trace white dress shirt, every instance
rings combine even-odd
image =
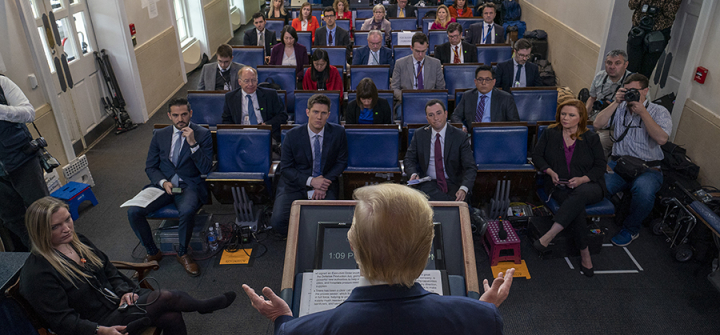
[[[483,22],[482,39],[482,44],[486,44],[486,37],[489,29],[490,33],[491,31],[490,38],[490,44],[494,44],[495,43],[495,39],[494,24],[492,23],[489,24],[485,22]]]
[[[324,126],[323,129],[317,134],[315,133],[311,130],[309,124],[307,127],[310,142],[311,152],[312,150],[313,166],[314,166],[315,151],[314,144],[315,139],[315,135],[319,135],[320,148],[322,149],[324,141]],[[312,176],[311,176],[307,179],[306,184],[307,186],[311,187]],[[322,150],[321,152],[321,157],[322,155]]]
[[[519,65],[515,59],[514,57],[513,60],[513,75],[512,79],[513,83],[512,87],[527,87],[526,74],[526,70],[527,62],[522,66],[519,81],[519,83],[515,81],[515,80],[517,73],[517,66]]]

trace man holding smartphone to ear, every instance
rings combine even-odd
[[[179,247],[177,251],[177,260],[192,277],[200,274],[199,267],[187,252],[187,247],[190,241],[194,225],[195,213],[208,199],[208,188],[201,176],[210,172],[212,165],[212,140],[210,131],[203,127],[191,123],[192,109],[185,98],[175,98],[170,101],[168,115],[173,125],[158,130],[154,133],[148,154],[145,170],[152,183],[146,187],[155,187],[164,189],[165,193],[144,208],[133,206],[128,209],[128,219],[133,230],[147,250],[145,261],[162,260],[162,254],[155,243],[146,216],[151,213],[173,202],[179,211],[179,220],[178,233]]]

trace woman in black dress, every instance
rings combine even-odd
[[[379,99],[377,89],[371,78],[364,78],[358,84],[356,88],[357,92],[356,99],[349,102],[345,115],[345,120],[346,124],[392,124],[392,115],[390,106],[386,99]]]

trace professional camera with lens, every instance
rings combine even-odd
[[[627,89],[624,95],[624,100],[628,102],[639,102],[640,100],[640,91],[634,88],[629,88],[631,89]]]
[[[607,107],[607,106],[611,103],[605,100],[596,100],[593,104],[592,109],[595,111],[601,111]]]
[[[56,158],[53,157],[45,148],[47,147],[47,143],[44,137],[40,137],[29,142],[25,149],[25,153],[29,155],[36,153],[40,159],[40,163],[44,170],[49,173],[53,171],[53,169],[59,167],[60,165]]]
[[[665,47],[665,37],[661,31],[654,31],[655,20],[655,16],[659,13],[661,9],[655,6],[650,6],[644,5],[648,8],[643,8],[643,12],[645,15],[641,18],[638,26],[632,27],[628,34],[628,43],[639,46],[642,45],[646,48],[648,52],[661,52]]]

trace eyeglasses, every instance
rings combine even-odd
[[[529,54],[522,54],[516,53],[516,54],[519,58],[523,58],[526,59],[530,58],[531,55]]]
[[[331,15],[324,15],[325,18],[335,17],[335,15],[333,14]]]
[[[482,84],[486,82],[490,82],[495,79],[493,78],[487,78],[479,77],[475,79],[477,81]]]
[[[257,83],[259,81],[256,79],[245,79],[240,81],[245,84]]]

